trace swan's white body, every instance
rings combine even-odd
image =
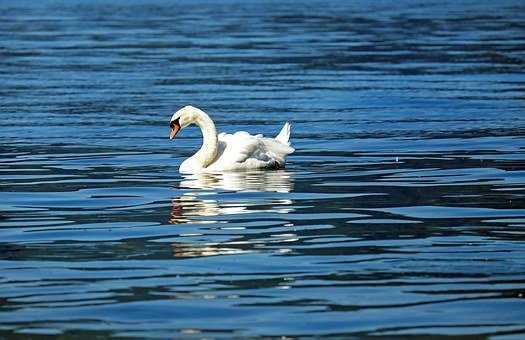
[[[251,135],[243,130],[233,134],[217,133],[214,123],[208,115],[200,109],[190,106],[186,106],[173,114],[170,124],[172,130],[169,138],[174,138],[181,129],[193,123],[200,127],[203,135],[203,144],[199,151],[182,163],[179,168],[180,173],[194,173],[217,172],[237,170],[264,169],[275,169],[284,168],[286,156],[294,152],[289,142],[290,132],[290,124],[286,123],[279,134],[274,138],[267,138],[260,135]]]

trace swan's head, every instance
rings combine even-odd
[[[173,114],[169,124],[171,129],[170,134],[170,139],[174,139],[179,132],[181,130],[191,124],[196,122],[197,119],[200,114],[203,113],[200,109],[192,106],[185,106]]]

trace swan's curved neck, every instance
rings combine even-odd
[[[199,126],[202,132],[203,138],[203,143],[199,151],[191,158],[194,158],[196,162],[204,168],[208,167],[212,163],[214,162],[217,156],[218,146],[218,139],[216,130],[215,125],[210,117],[204,112],[199,110],[196,114],[196,117],[194,123]]]

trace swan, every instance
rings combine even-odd
[[[201,109],[191,106],[185,106],[173,114],[170,123],[170,139],[174,139],[180,131],[191,124],[195,124],[200,127],[203,137],[203,143],[200,149],[192,156],[184,161],[179,168],[179,173],[195,173],[218,172],[236,170],[265,169],[280,169],[285,167],[285,157],[295,151],[290,145],[289,139],[290,135],[290,123],[285,123],[279,134],[274,138],[267,138],[260,135],[251,135],[243,130],[232,134],[222,133],[218,135],[215,125],[210,117]]]

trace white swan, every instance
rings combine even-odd
[[[286,123],[279,134],[274,138],[266,138],[261,135],[251,135],[247,132],[241,131],[231,134],[222,133],[218,135],[214,124],[210,117],[203,111],[193,106],[186,106],[173,114],[170,123],[170,139],[174,139],[180,130],[194,123],[200,127],[203,137],[202,147],[192,156],[184,161],[179,168],[180,173],[194,173],[217,172],[233,170],[264,169],[276,169],[283,168],[285,163],[285,157],[295,151],[290,145],[289,139],[290,133],[290,124]]]

